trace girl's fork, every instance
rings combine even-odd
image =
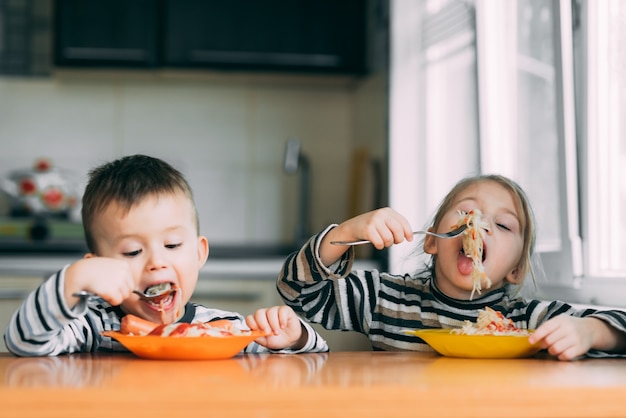
[[[83,299],[95,298],[100,297],[97,294],[90,292],[82,290],[83,291],[76,292],[72,294],[72,296],[77,297]]]
[[[423,234],[430,235],[441,238],[452,238],[458,236],[464,232],[468,228],[467,224],[464,224],[459,227],[455,229],[445,233],[436,233],[428,231],[414,231],[413,235],[419,234]],[[342,245],[351,246],[365,244],[371,242],[368,240],[359,240],[357,241],[331,241],[331,244],[336,245]]]

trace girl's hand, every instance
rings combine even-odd
[[[127,298],[131,295],[135,285],[129,263],[123,260],[105,257],[88,257],[77,261],[70,265],[66,271],[65,292],[65,296],[68,306],[72,307],[78,302],[78,298],[71,294],[81,291],[86,291],[94,293],[101,297],[113,306],[119,305]]]
[[[547,321],[539,327],[528,339],[531,344],[539,342],[542,349],[547,349],[550,354],[555,356],[560,360],[574,360],[584,355],[592,348],[607,351],[615,350],[623,346],[624,336],[615,330],[603,321],[592,317],[579,318],[566,315],[560,315]]]
[[[336,261],[349,247],[331,244],[329,243],[333,241],[342,241],[369,240],[376,249],[380,250],[386,247],[406,241],[413,241],[413,235],[411,226],[406,218],[394,210],[387,207],[368,212],[350,219],[346,221],[329,231],[323,240],[320,249],[320,255],[325,265],[330,265]]]
[[[271,349],[279,350],[282,349],[292,349],[296,350],[302,348],[306,343],[308,336],[298,317],[292,309],[284,305],[259,309],[253,314],[246,317],[246,323],[251,330],[260,330],[271,334],[270,335],[256,339],[257,343]]]

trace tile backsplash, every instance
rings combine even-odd
[[[89,169],[105,161],[127,154],[143,153],[166,159],[184,173],[194,189],[203,234],[214,244],[267,243],[290,243],[294,238],[298,209],[298,174],[288,175],[282,171],[287,138],[298,137],[311,164],[312,193],[311,200],[311,230],[317,231],[329,223],[342,221],[347,215],[350,159],[355,147],[366,145],[374,155],[384,153],[386,137],[386,84],[380,75],[364,79],[350,79],[297,76],[277,76],[148,72],[75,72],[58,72],[47,78],[0,78],[0,176],[14,169],[30,167],[36,158],[47,157],[57,166],[73,170],[84,179]]]

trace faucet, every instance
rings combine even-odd
[[[300,170],[300,180],[298,192],[298,220],[295,232],[295,243],[299,248],[310,236],[309,224],[310,222],[310,166],[308,158],[302,154],[300,140],[297,138],[288,138],[286,146],[284,169],[285,173],[290,174],[294,174]]]

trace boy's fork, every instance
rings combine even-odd
[[[445,233],[436,233],[428,231],[414,231],[413,235],[419,234],[423,234],[430,235],[440,238],[453,238],[463,233],[467,228],[467,224],[464,224],[459,227],[455,229]],[[365,244],[371,242],[368,240],[359,240],[357,241],[331,241],[331,244],[336,245],[342,245],[351,246]]]
[[[155,294],[147,294],[138,290],[133,290],[133,293],[137,294],[141,299],[148,301],[156,302],[157,300],[165,298],[168,295],[176,291],[176,288],[170,288],[161,291]],[[81,298],[95,298],[100,297],[96,294],[91,292],[85,291],[79,291],[81,292],[76,292],[71,295]]]

